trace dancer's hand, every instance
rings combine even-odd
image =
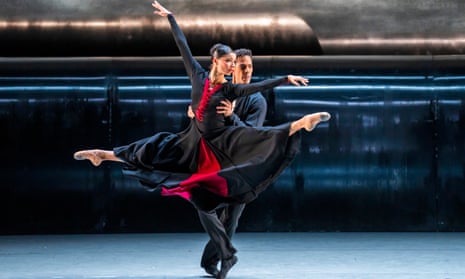
[[[194,113],[191,105],[188,106],[187,114],[189,118],[194,119],[195,117],[195,113]]]
[[[288,75],[287,79],[288,79],[289,82],[297,86],[298,86],[302,85],[307,86],[309,80],[301,76]]]
[[[152,5],[156,10],[152,13],[165,17],[170,14],[171,14],[171,12],[162,6],[158,1],[154,1],[152,4]]]
[[[220,105],[216,107],[217,113],[218,114],[222,114],[226,117],[230,117],[233,113],[233,106],[231,101],[227,100],[222,100]]]

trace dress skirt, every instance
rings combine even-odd
[[[291,162],[300,150],[300,131],[289,138],[289,123],[278,126],[257,128],[251,127],[228,126],[209,134],[206,138],[201,135],[196,120],[192,120],[188,128],[180,133],[172,133],[162,132],[127,145],[113,148],[115,155],[127,163],[123,173],[128,176],[138,179],[141,184],[151,189],[161,189],[162,195],[175,195],[180,196],[192,202],[199,208],[205,210],[211,210],[222,203],[242,203],[252,201],[274,181]]]

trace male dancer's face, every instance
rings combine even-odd
[[[252,75],[253,71],[253,66],[252,59],[250,56],[246,55],[247,56],[241,56],[236,58],[236,64],[233,76],[234,80],[234,83],[241,84],[247,84],[251,82]]]

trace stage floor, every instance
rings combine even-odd
[[[234,240],[239,260],[229,273],[227,278],[234,279],[292,278],[357,279],[398,279],[402,278],[441,279],[465,278],[465,233],[238,233]],[[0,236],[0,278],[77,278],[168,278],[186,278],[190,279],[209,278],[199,266],[200,256],[207,238],[206,234],[200,233],[170,234],[105,234]]]

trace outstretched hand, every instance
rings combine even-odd
[[[302,85],[307,86],[309,80],[301,76],[288,75],[288,77],[287,77],[289,82],[297,86],[298,86]]]
[[[152,13],[165,17],[170,14],[171,14],[171,12],[162,6],[159,2],[155,0],[152,4],[152,5],[156,10]]]

